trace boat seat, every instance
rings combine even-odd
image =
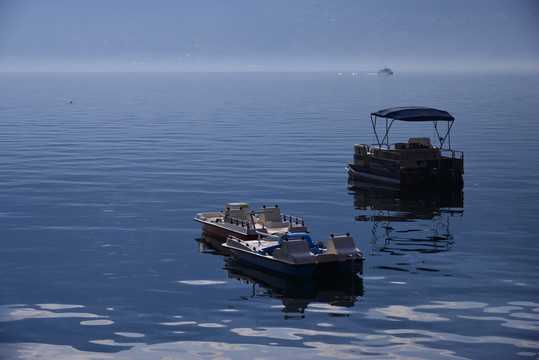
[[[260,213],[259,217],[259,221],[267,227],[271,228],[282,227],[287,227],[289,223],[282,221],[282,215],[281,217],[280,209],[276,206],[272,207],[263,207]]]
[[[306,240],[290,240],[283,242],[281,248],[275,249],[273,254],[274,258],[287,261],[295,264],[299,264],[312,263],[315,255],[311,252]]]
[[[402,142],[396,142],[394,146],[396,150],[399,150],[406,149],[406,147],[408,143]]]
[[[327,249],[325,253],[331,254],[335,254],[341,256],[356,255],[359,251],[356,246],[352,237],[350,236],[336,236],[334,237],[330,237],[328,241]]]
[[[409,138],[407,146],[409,148],[432,148],[431,141],[430,143],[430,138],[426,137],[419,137],[417,138]]]
[[[246,212],[242,210],[227,210],[224,215],[232,218],[241,220],[250,221],[250,212]]]
[[[229,216],[235,218],[248,220],[250,217],[251,211],[249,205],[246,203],[228,203],[223,211],[225,216]]]

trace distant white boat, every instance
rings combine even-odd
[[[393,72],[393,71],[385,66],[385,68],[378,71],[377,74],[378,75],[386,76],[395,74]]]

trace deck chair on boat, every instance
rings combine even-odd
[[[296,264],[305,264],[312,263],[314,255],[311,251],[307,241],[299,239],[296,239],[283,242],[281,248],[275,249],[273,254],[274,258],[282,260]]]

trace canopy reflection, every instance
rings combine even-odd
[[[375,252],[384,252],[399,255],[408,252],[433,253],[447,251],[451,249],[454,239],[450,229],[450,218],[457,216],[463,216],[464,199],[462,190],[458,188],[433,189],[429,188],[413,188],[399,189],[364,183],[354,182],[348,184],[349,192],[353,196],[355,209],[361,212],[355,216],[355,221],[368,222],[372,223],[372,247]]]

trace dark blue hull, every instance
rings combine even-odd
[[[358,259],[346,261],[335,261],[324,263],[300,264],[292,264],[280,261],[273,258],[253,253],[248,253],[234,249],[230,249],[231,256],[236,260],[257,268],[268,270],[275,273],[282,274],[294,277],[308,279],[317,276],[333,275],[337,274],[342,275],[353,275],[358,273],[363,274],[363,259]]]
[[[316,275],[335,274],[348,275],[363,274],[363,259],[356,259],[343,262],[335,262],[321,263],[317,264],[316,269]]]
[[[250,265],[254,267],[266,269],[276,273],[284,274],[298,278],[303,278],[307,279],[314,277],[316,265],[314,264],[302,264],[296,265],[283,262],[277,260],[253,253],[247,253],[233,249],[230,249],[232,257],[237,260]]]

